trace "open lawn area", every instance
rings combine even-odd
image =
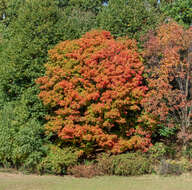
[[[192,176],[186,174],[178,177],[174,176],[168,177],[162,177],[155,175],[144,176],[136,177],[120,177],[114,176],[96,177],[91,179],[79,178],[75,178],[68,176],[63,177],[53,176],[46,176],[28,175],[8,173],[0,173],[0,190],[192,190]]]

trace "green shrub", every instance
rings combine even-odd
[[[71,148],[66,148],[62,149],[57,146],[53,145],[48,145],[49,151],[48,155],[46,156],[38,166],[37,168],[39,173],[43,173],[58,174],[56,175],[62,174],[66,174],[67,168],[78,163],[78,155],[76,151]]]
[[[192,159],[192,142],[189,142],[186,147],[186,148],[181,151],[182,156],[183,156],[188,159]]]
[[[189,160],[183,157],[181,157],[179,161],[177,162],[181,164],[184,172],[191,172],[192,170],[192,162]]]
[[[42,157],[46,155],[46,150],[43,145],[46,141],[44,136],[43,127],[39,123],[39,122],[35,120],[31,120],[27,121],[28,115],[26,112],[25,105],[20,102],[13,102],[6,104],[0,112],[0,164],[4,167],[14,167],[18,169],[24,169],[34,173],[37,164],[41,161]]]
[[[114,172],[112,164],[112,159],[109,154],[104,153],[104,154],[99,155],[97,159],[98,163],[97,164],[100,171],[104,174],[108,175],[112,175],[114,174],[113,170]]]
[[[183,162],[174,160],[162,160],[159,166],[159,175],[180,175],[185,171],[184,164]]]
[[[163,143],[156,143],[154,146],[150,147],[149,151],[148,152],[150,155],[150,159],[155,160],[160,160],[162,159],[166,156],[167,150],[166,144],[165,146]]]
[[[126,153],[128,154],[114,155],[110,157],[106,155],[98,159],[98,167],[103,173],[104,174],[112,175],[129,176],[134,176],[139,175],[148,174],[152,172],[152,169],[150,161],[146,156],[141,154],[135,153]]]
[[[45,138],[43,136],[43,130],[41,126],[39,125],[37,121],[33,120],[29,122],[24,126],[21,126],[19,130],[15,135],[15,137],[13,153],[12,157],[14,165],[18,168],[21,168],[22,170],[26,170],[30,172],[34,172],[36,170],[36,166],[40,163],[42,159],[46,154],[47,149],[44,145]]]
[[[9,119],[6,119],[10,116],[11,118],[12,116],[8,114],[10,114],[9,110],[10,108],[6,109],[8,110],[1,111],[0,116],[0,163],[2,166],[7,168],[11,166],[13,148],[14,140],[14,135],[15,131],[14,129],[10,127],[10,123],[11,124]]]

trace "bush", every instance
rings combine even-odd
[[[192,172],[192,161],[182,157],[181,159],[180,157],[179,163],[182,165],[184,172]]]
[[[114,155],[110,157],[106,155],[98,159],[98,167],[100,171],[104,174],[112,175],[129,176],[133,176],[147,174],[151,173],[152,171],[151,163],[150,162],[145,155],[136,153],[126,153],[128,154]]]
[[[76,177],[83,177],[90,178],[95,176],[102,175],[101,171],[99,169],[96,164],[93,164],[89,165],[78,165],[71,167],[70,166],[67,173]]]
[[[76,151],[71,148],[64,148],[62,149],[57,146],[53,145],[48,145],[49,151],[48,155],[46,156],[38,166],[37,169],[39,173],[47,173],[60,175],[61,174],[66,174],[67,168],[78,163],[78,155]]]
[[[12,106],[8,105],[9,106],[5,106],[4,110],[1,110],[0,115],[0,164],[7,168],[12,166],[12,156],[14,140],[15,128],[11,128],[10,126],[11,124],[10,120],[15,117],[13,116],[15,115],[11,114],[12,108]]]
[[[167,149],[166,145],[165,145],[162,143],[157,143],[153,146],[151,146],[148,152],[150,155],[150,159],[154,160],[158,160],[159,161],[163,159],[166,155],[167,151]]]
[[[35,170],[37,164],[41,161],[42,157],[46,154],[46,150],[43,145],[46,141],[43,131],[43,127],[35,120],[31,120],[27,121],[28,116],[25,105],[20,102],[12,102],[7,104],[6,104],[0,112],[0,163],[5,167],[14,167],[18,169],[25,169],[31,172]]]
[[[184,150],[182,150],[181,154],[182,152],[182,157],[183,155],[186,159],[187,158],[191,160],[192,158],[192,142],[189,142]]]
[[[113,175],[114,173],[113,167],[112,164],[112,159],[109,154],[103,153],[105,154],[98,155],[97,162],[98,162],[97,164],[98,168],[103,174],[108,175]]]
[[[159,166],[159,174],[162,175],[180,175],[185,172],[191,172],[192,170],[192,162],[187,159],[183,157],[182,157],[178,160],[162,160]]]
[[[162,160],[159,166],[159,175],[181,175],[183,172],[183,168],[182,164],[174,160]]]
[[[13,153],[12,157],[14,165],[22,170],[26,170],[30,172],[34,172],[36,170],[36,166],[40,163],[42,159],[46,154],[47,150],[45,146],[44,147],[45,139],[43,132],[43,127],[39,125],[38,121],[33,120],[25,124],[25,126],[20,126],[20,128],[18,132],[14,135],[15,137]]]

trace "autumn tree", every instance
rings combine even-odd
[[[115,153],[123,152],[129,150],[135,150],[139,149],[146,150],[150,145],[150,128],[143,123],[143,119],[140,117],[141,111],[140,103],[145,94],[147,88],[142,83],[143,78],[142,76],[144,68],[142,62],[138,53],[135,41],[130,40],[126,38],[124,39],[114,40],[110,33],[106,31],[91,31],[78,40],[66,41],[59,44],[53,49],[49,51],[49,60],[46,66],[46,73],[44,77],[40,77],[37,81],[40,86],[41,91],[39,97],[48,108],[50,110],[47,119],[46,130],[51,132],[60,138],[62,144],[70,143],[73,146],[79,147],[86,152],[103,150]]]
[[[174,126],[179,128],[178,138],[179,138],[185,147],[192,138],[192,129],[191,125],[192,119],[192,28],[186,30],[181,26],[174,22],[169,22],[171,23],[161,25],[154,34],[150,34],[148,42],[146,44],[144,55],[146,60],[146,64],[148,76],[147,78],[148,84],[150,89],[144,102],[145,109],[155,117],[161,123],[169,127],[173,127]]]

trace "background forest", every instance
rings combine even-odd
[[[137,175],[150,173],[171,174],[178,174],[192,170],[192,36],[192,0],[186,0],[111,0],[105,1],[99,0],[0,0],[0,167],[14,168],[27,172],[62,174],[71,174],[76,176],[113,175]]]

